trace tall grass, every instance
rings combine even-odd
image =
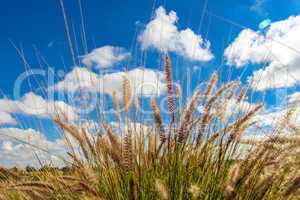
[[[181,97],[180,86],[173,88],[170,57],[165,56],[164,62],[167,81],[168,105],[169,116],[168,120],[163,116],[156,100],[151,99],[152,117],[144,124],[136,117],[132,120],[132,113],[138,112],[135,106],[131,106],[132,96],[129,80],[124,76],[123,93],[123,104],[125,109],[120,110],[119,100],[114,93],[114,101],[115,115],[120,124],[120,128],[114,126],[106,120],[100,121],[101,127],[99,134],[93,135],[86,130],[58,117],[54,120],[64,133],[66,143],[72,163],[68,172],[52,168],[36,172],[14,172],[4,169],[0,169],[0,199],[85,199],[96,200],[147,199],[176,200],[199,199],[257,200],[266,199],[299,199],[300,176],[299,169],[300,161],[298,152],[299,142],[295,139],[283,137],[281,133],[287,128],[279,125],[287,121],[289,117],[282,119],[272,137],[258,142],[243,139],[244,134],[252,130],[256,131],[254,117],[263,108],[263,104],[258,104],[246,112],[241,113],[232,120],[220,120],[220,112],[226,101],[234,98],[243,101],[247,94],[247,90],[238,87],[238,81],[233,81],[219,86],[217,72],[212,75],[207,87],[204,91],[196,90],[194,94],[182,108],[178,101]],[[299,132],[297,128],[290,128],[291,133],[296,137]],[[201,113],[195,112],[200,105],[203,109]],[[82,154],[75,153],[79,150]]]

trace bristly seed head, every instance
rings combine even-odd
[[[123,100],[124,112],[127,113],[129,112],[131,104],[131,90],[130,83],[129,79],[125,76],[123,76]]]
[[[164,67],[166,76],[167,86],[168,104],[168,108],[171,120],[172,121],[174,121],[174,113],[176,109],[175,108],[175,101],[173,87],[173,83],[172,70],[169,56],[166,53],[164,60]]]

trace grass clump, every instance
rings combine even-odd
[[[170,58],[166,55],[164,61],[167,84],[167,97],[169,121],[164,118],[156,100],[152,99],[150,104],[153,114],[143,126],[136,116],[133,121],[130,115],[138,116],[138,111],[131,106],[132,95],[129,80],[124,76],[123,93],[123,103],[125,109],[121,112],[118,98],[114,95],[114,105],[116,118],[119,123],[119,128],[103,120],[99,122],[101,126],[98,135],[93,135],[85,129],[58,118],[54,119],[57,125],[63,130],[72,163],[69,170],[64,173],[60,170],[48,170],[23,173],[19,172],[15,173],[4,169],[0,169],[0,199],[75,199],[98,200],[118,200],[125,199],[136,200],[140,199],[183,200],[191,199],[208,200],[224,199],[231,200],[294,199],[300,199],[298,190],[300,186],[299,167],[299,156],[297,152],[299,144],[296,139],[280,136],[286,127],[279,126],[273,134],[274,136],[258,142],[243,139],[244,134],[255,127],[254,117],[262,108],[264,104],[258,104],[250,108],[244,113],[240,113],[232,120],[226,120],[222,114],[225,103],[233,98],[242,103],[246,96],[246,88],[238,88],[238,81],[233,81],[218,87],[218,75],[214,72],[204,92],[197,89],[181,110],[179,100],[182,95],[174,91],[181,91],[180,85],[174,90]],[[295,137],[298,133],[298,128],[289,129]],[[202,113],[196,112],[200,105]],[[78,149],[82,154],[77,154]]]

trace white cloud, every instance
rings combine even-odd
[[[38,117],[45,118],[54,117],[60,114],[65,114],[68,118],[68,119],[72,121],[78,119],[78,113],[77,109],[69,105],[62,101],[45,100],[42,97],[35,94],[31,92],[30,92],[28,93],[27,93],[19,100],[4,99],[0,99],[0,112],[9,113],[19,113],[27,115],[37,116]]]
[[[165,78],[164,73],[158,71],[147,69],[140,68],[136,68],[127,72],[119,72],[105,75],[99,79],[103,82],[101,90],[106,93],[110,93],[115,90],[120,96],[123,91],[123,78],[124,76],[128,78],[130,82],[131,88],[133,93],[139,96],[159,96],[166,91]]]
[[[299,64],[300,66],[300,36],[300,16],[292,16],[285,20],[272,23],[269,29],[264,33],[257,31],[256,32],[249,29],[243,30],[231,45],[225,50],[224,54],[229,65],[235,65],[239,68],[248,64],[255,64],[268,65],[264,68],[253,72],[253,76],[248,80],[252,87],[254,89],[262,91],[267,89],[289,87],[295,86],[299,83],[300,71]]]
[[[64,142],[60,139],[53,141],[48,140],[45,135],[38,131],[31,129],[7,128],[0,128],[0,147],[1,151],[0,158],[0,165],[7,167],[13,167],[15,166],[24,167],[28,165],[36,167],[41,167],[38,160],[36,154],[43,164],[52,164],[56,166],[63,166],[64,164],[62,157],[67,158],[66,150]],[[48,153],[44,151],[50,152]],[[24,143],[31,143],[27,144]]]
[[[9,124],[14,125],[18,123],[16,121],[15,118],[12,117],[9,113],[3,112],[0,111],[0,125],[3,124]]]
[[[83,56],[82,62],[88,67],[95,67],[100,69],[102,68],[106,68],[111,67],[120,62],[130,57],[130,53],[128,53],[124,48],[118,47],[108,46],[104,46],[99,48],[94,49],[91,53],[88,54]]]
[[[101,93],[111,94],[114,90],[118,95],[122,95],[123,85],[123,77],[125,76],[129,79],[131,87],[134,93],[140,96],[153,96],[160,95],[164,93],[166,89],[165,84],[165,77],[163,72],[158,71],[150,69],[140,68],[136,68],[127,72],[118,72],[101,75],[92,72],[85,68],[76,67],[71,72],[66,75],[65,79],[59,82],[55,85],[50,88],[59,91],[65,91],[73,93],[78,90],[83,89]]]
[[[266,47],[264,45],[265,41],[265,37],[263,35],[253,31],[249,29],[244,29],[230,46],[226,48],[224,54],[227,59],[227,63],[230,65],[236,65],[236,67],[242,67],[248,64],[253,64],[268,61],[270,61],[265,59],[269,59],[269,54]]]
[[[63,91],[74,92],[84,88],[85,89],[89,89],[94,90],[98,87],[99,81],[99,75],[91,71],[86,68],[80,67],[74,67],[72,71],[65,75],[64,80],[63,80],[57,83],[53,86],[50,86],[49,90]]]
[[[175,11],[171,11],[168,15],[163,7],[159,7],[156,11],[155,18],[147,24],[145,29],[139,37],[141,44],[143,49],[154,48],[164,52],[169,51],[174,52],[190,60],[195,61],[209,61],[214,57],[210,51],[210,45],[209,41],[205,41],[201,36],[196,34],[189,28],[179,31],[176,25],[178,18]]]

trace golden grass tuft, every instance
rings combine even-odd
[[[132,92],[130,82],[126,76],[123,80],[123,96],[124,114],[120,112],[118,97],[113,91],[114,114],[119,124],[111,123],[110,119],[99,119],[99,127],[96,134],[91,132],[87,129],[67,121],[65,116],[58,116],[53,120],[61,130],[65,139],[70,162],[66,164],[69,170],[52,168],[27,172],[19,170],[11,171],[0,167],[0,199],[11,200],[50,200],[54,199],[63,200],[121,200],[126,199],[137,200],[170,199],[189,200],[216,199],[223,200],[227,199],[241,200],[245,199],[258,200],[268,200],[299,199],[300,180],[299,175],[299,130],[292,125],[284,126],[287,122],[292,123],[291,116],[294,112],[292,108],[283,119],[278,121],[273,136],[257,142],[248,141],[242,138],[250,131],[261,131],[255,126],[254,119],[258,112],[263,109],[263,103],[259,103],[225,123],[219,119],[217,110],[227,101],[233,98],[239,102],[244,101],[247,97],[247,88],[238,88],[238,80],[219,85],[217,73],[212,75],[206,89],[202,90],[196,90],[189,101],[185,100],[185,105],[178,104],[178,110],[174,93],[170,58],[166,55],[164,59],[164,65],[167,82],[167,92],[169,120],[165,118],[157,101],[153,98],[150,103],[152,115],[141,117],[131,116],[133,108],[136,114],[139,104],[138,99],[134,99],[134,105],[131,109]],[[178,100],[183,97],[180,90],[176,87]],[[282,135],[283,131],[289,131],[290,135]],[[198,107],[203,108],[201,112],[196,112]]]

